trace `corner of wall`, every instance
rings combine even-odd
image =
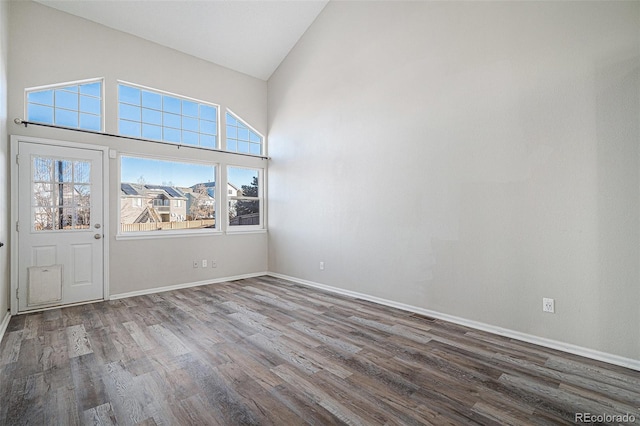
[[[8,94],[7,90],[8,84],[9,16],[10,2],[0,1],[0,202],[0,242],[4,243],[4,247],[0,248],[0,317],[2,321],[0,325],[0,340],[8,322],[9,294],[8,263],[8,256],[9,248],[7,243],[8,231],[8,217],[9,213],[8,190],[9,181],[8,176],[8,137],[7,132],[8,112]]]
[[[2,341],[5,333],[9,323],[11,316],[9,312],[6,312],[6,314],[2,319],[0,322],[0,344]]]

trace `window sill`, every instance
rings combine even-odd
[[[227,235],[242,234],[258,234],[267,233],[267,229],[262,228],[258,229],[254,228],[255,229],[237,229],[239,230],[233,229],[234,230],[227,229],[226,233]]]
[[[199,231],[193,230],[191,231],[162,231],[140,232],[122,233],[115,236],[115,240],[132,240],[151,239],[174,238],[182,238],[194,236],[198,237],[209,236],[219,236],[224,234],[218,230],[207,230]]]

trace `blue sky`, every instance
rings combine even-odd
[[[101,82],[93,82],[79,85],[73,85],[37,91],[28,93],[28,112],[27,119],[31,121],[75,128],[79,128],[96,131],[101,131]]]
[[[122,156],[121,161],[121,182],[126,183],[137,183],[141,177],[149,184],[165,184],[170,182],[175,186],[189,187],[198,183],[215,182],[215,166],[193,163],[184,163],[169,161]],[[252,176],[256,175],[256,170],[231,167],[229,169],[229,182],[238,187],[251,184]]]

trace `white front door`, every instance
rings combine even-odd
[[[18,233],[18,311],[22,312],[60,305],[104,299],[103,255],[103,151],[97,150],[58,146],[27,142],[18,142]]]

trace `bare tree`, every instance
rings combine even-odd
[[[209,218],[213,217],[214,209],[214,204],[211,198],[208,193],[207,187],[203,184],[199,184],[193,189],[194,198],[191,204],[190,209],[190,214],[194,220],[200,219]]]

